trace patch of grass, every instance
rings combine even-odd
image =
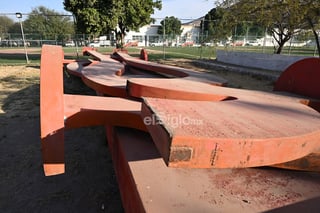
[[[26,64],[26,58],[25,54],[17,53],[0,53],[0,64],[3,65],[21,65]],[[40,53],[38,54],[31,53],[33,54],[28,54],[29,63],[30,65],[39,64],[40,62]]]
[[[163,59],[173,59],[177,58],[192,59],[198,59],[202,58],[211,59],[216,57],[216,48],[214,47],[164,47],[166,48],[160,47],[150,47],[146,48],[149,53],[149,55],[151,60],[156,59],[154,60]]]
[[[275,48],[271,47],[252,46],[236,47],[212,47],[203,46],[199,47],[131,47],[126,48],[129,54],[136,57],[139,56],[141,48],[145,48],[148,52],[149,60],[154,61],[165,59],[212,59],[216,58],[216,54],[217,50],[242,51],[247,52],[266,53],[273,54]],[[25,53],[18,48],[16,53],[14,50],[15,48],[2,48],[0,51],[0,65],[19,65],[26,64]],[[315,51],[314,47],[289,47],[285,46],[282,53],[284,55],[298,55],[313,56],[315,55]],[[70,59],[83,58],[82,53],[82,47],[62,47],[65,54],[65,58]],[[33,64],[40,64],[41,52],[41,48],[40,47],[36,48],[31,48],[28,53],[29,61]],[[98,47],[98,51],[105,54],[110,54],[114,51],[115,47]],[[5,50],[10,50],[9,53]],[[4,50],[2,53],[1,50]]]

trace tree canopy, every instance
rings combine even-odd
[[[275,53],[280,54],[285,43],[291,39],[296,34],[305,29],[311,29],[311,25],[307,23],[307,17],[311,15],[312,23],[319,23],[319,16],[314,15],[319,11],[319,0],[262,0],[258,1],[254,0],[224,0],[218,7],[223,13],[223,18],[222,23],[225,28],[232,29],[240,23],[243,22],[254,22],[267,29],[269,33],[271,33],[277,44],[275,51]]]
[[[237,40],[238,36],[244,37],[244,36],[248,37],[252,35],[256,37],[263,37],[265,29],[258,24],[252,21],[248,22],[240,22],[233,26],[233,28],[227,27],[231,24],[226,23],[225,24],[226,20],[224,20],[224,10],[213,8],[206,14],[201,22],[200,26],[203,35],[202,42],[217,42],[221,41],[226,40],[233,35],[233,38]]]
[[[213,8],[205,15],[203,20],[201,22],[200,27],[202,30],[203,31],[202,34],[205,33],[205,38],[202,38],[202,42],[213,40],[214,41],[223,40],[226,34],[226,33],[221,30],[224,28],[219,28],[218,24],[220,23],[222,18],[221,14],[219,14],[216,8]]]
[[[158,34],[162,35],[165,31],[165,34],[169,36],[170,39],[175,39],[179,34],[180,36],[183,30],[181,28],[181,21],[177,18],[173,16],[169,16],[171,17],[165,17],[165,19],[160,22],[161,26],[159,26],[158,30]]]
[[[24,26],[25,32],[30,34],[32,33],[39,34],[42,38],[51,39],[65,40],[68,34],[74,34],[74,27],[73,23],[70,19],[70,17],[59,13],[41,6],[32,10],[32,11],[28,17],[24,22]]]
[[[97,35],[113,31],[116,35],[118,44],[123,44],[123,40],[126,33],[131,30],[137,30],[141,27],[154,21],[151,17],[155,8],[160,9],[162,8],[161,0],[152,1],[154,0],[89,0],[85,1],[79,0],[64,0],[64,5],[66,10],[72,12],[76,19],[76,23],[78,32],[87,33]]]
[[[0,38],[2,34],[4,34],[8,33],[10,28],[14,23],[14,21],[8,17],[6,16],[0,16]]]
[[[320,27],[320,1],[306,0],[306,3],[308,7],[309,5],[308,12],[305,18],[312,31],[313,35],[314,35],[317,46],[318,54],[320,58],[320,43],[318,34],[316,29],[319,29]]]

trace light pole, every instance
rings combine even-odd
[[[16,16],[19,20],[21,29],[21,30],[23,42],[25,53],[26,61],[28,65],[29,63],[29,61],[27,51],[25,39],[23,28],[21,18],[22,20],[22,14],[18,12],[17,11]]]
[[[163,21],[164,25],[163,26],[163,57],[164,61],[166,57],[165,54],[165,32],[166,34],[165,29],[165,18]]]

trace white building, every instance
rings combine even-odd
[[[158,29],[161,25],[147,25],[140,28],[139,32],[132,31],[128,32],[126,36],[125,37],[125,43],[127,43],[133,41],[138,41],[138,46],[149,46],[154,43],[161,43],[165,42],[166,44],[171,46],[172,45],[185,43],[186,42],[199,43],[200,29],[200,25],[202,18],[200,18],[190,22],[181,24],[182,34],[174,41],[169,40],[165,36],[163,40],[163,35],[159,35],[158,33]]]
[[[203,31],[200,25],[204,17],[199,18],[186,23],[182,23],[181,26],[182,31],[181,35],[174,40],[168,38],[158,34],[158,29],[161,25],[147,25],[142,27],[138,32],[132,31],[128,32],[125,38],[125,44],[133,41],[138,42],[138,46],[162,46],[164,42],[168,46],[182,46],[190,44],[194,45],[196,44],[200,44],[202,39],[201,39]],[[242,39],[235,41],[233,45],[238,46],[250,45],[257,46],[277,46],[277,43],[273,37],[269,35],[264,36],[266,37],[260,38],[254,38],[250,39],[245,37],[245,35]],[[284,45],[289,46],[302,46],[307,45],[307,41],[303,42],[296,41],[292,39]],[[221,44],[226,45],[222,41]],[[229,44],[232,39],[230,38]],[[236,44],[238,41],[239,45]]]

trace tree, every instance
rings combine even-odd
[[[202,42],[209,41],[213,41],[217,42],[221,40],[225,40],[228,35],[229,32],[224,30],[226,28],[224,28],[220,25],[222,17],[222,13],[215,8],[213,8],[206,14],[204,18],[201,22],[200,27],[202,30],[202,36],[206,35],[206,38],[202,37]]]
[[[169,17],[165,17],[165,19],[160,22],[161,26],[158,29],[158,34],[162,35],[164,34],[170,39],[176,39],[179,34],[180,36],[183,30],[181,28],[181,22],[178,18],[171,16]]]
[[[309,8],[308,7],[308,12],[306,15],[306,21],[310,27],[313,34],[315,38],[316,43],[319,57],[320,57],[320,45],[319,36],[316,30],[317,29],[319,29],[320,25],[320,1],[309,0],[305,2]]]
[[[51,39],[63,40],[67,39],[69,35],[74,33],[74,29],[73,22],[71,21],[69,16],[62,14],[58,13],[53,10],[48,9],[42,6],[33,9],[29,16],[24,22],[24,28],[26,33],[34,33],[39,34],[42,38]]]
[[[154,8],[161,9],[162,5],[160,0],[152,1],[154,0],[89,0],[85,1],[79,0],[64,0],[65,9],[73,13],[75,17],[78,30],[86,33],[90,33],[96,35],[113,31],[116,36],[118,45],[122,47],[123,43],[124,37],[129,30],[137,30],[141,27],[155,21],[150,17],[154,12]]]
[[[229,39],[233,35],[233,39],[237,39],[238,36],[245,37],[252,35],[256,37],[262,37],[264,34],[264,29],[256,23],[251,21],[249,22],[242,22],[238,23],[231,28],[226,26],[231,25],[223,20],[224,14],[227,11],[220,8],[213,8],[206,14],[201,22],[200,26],[202,33],[202,42],[217,42]]]
[[[16,22],[14,23],[9,27],[8,32],[11,33],[15,34],[19,34],[20,37],[21,35],[21,27],[19,22]]]
[[[78,33],[91,34],[96,35],[94,34],[99,34],[105,26],[105,21],[102,20],[103,14],[102,16],[101,6],[100,6],[98,1],[96,0],[89,0],[85,1],[77,0],[65,0],[64,3],[64,8],[68,11],[72,12],[75,19],[76,29]],[[111,3],[111,1],[107,0],[106,3]]]
[[[2,34],[4,34],[8,33],[10,28],[14,23],[14,21],[8,17],[6,16],[0,16],[0,38]]]
[[[306,28],[306,17],[310,10],[306,2],[311,0],[304,1],[298,0],[263,0],[259,1],[253,0],[224,0],[220,6],[225,11],[223,19],[224,19],[224,24],[231,29],[235,27],[238,23],[248,21],[253,21],[259,24],[267,29],[269,33],[271,33],[277,44],[275,47],[275,53],[280,54],[282,50],[285,43],[291,39],[294,35],[298,33],[302,30]]]

